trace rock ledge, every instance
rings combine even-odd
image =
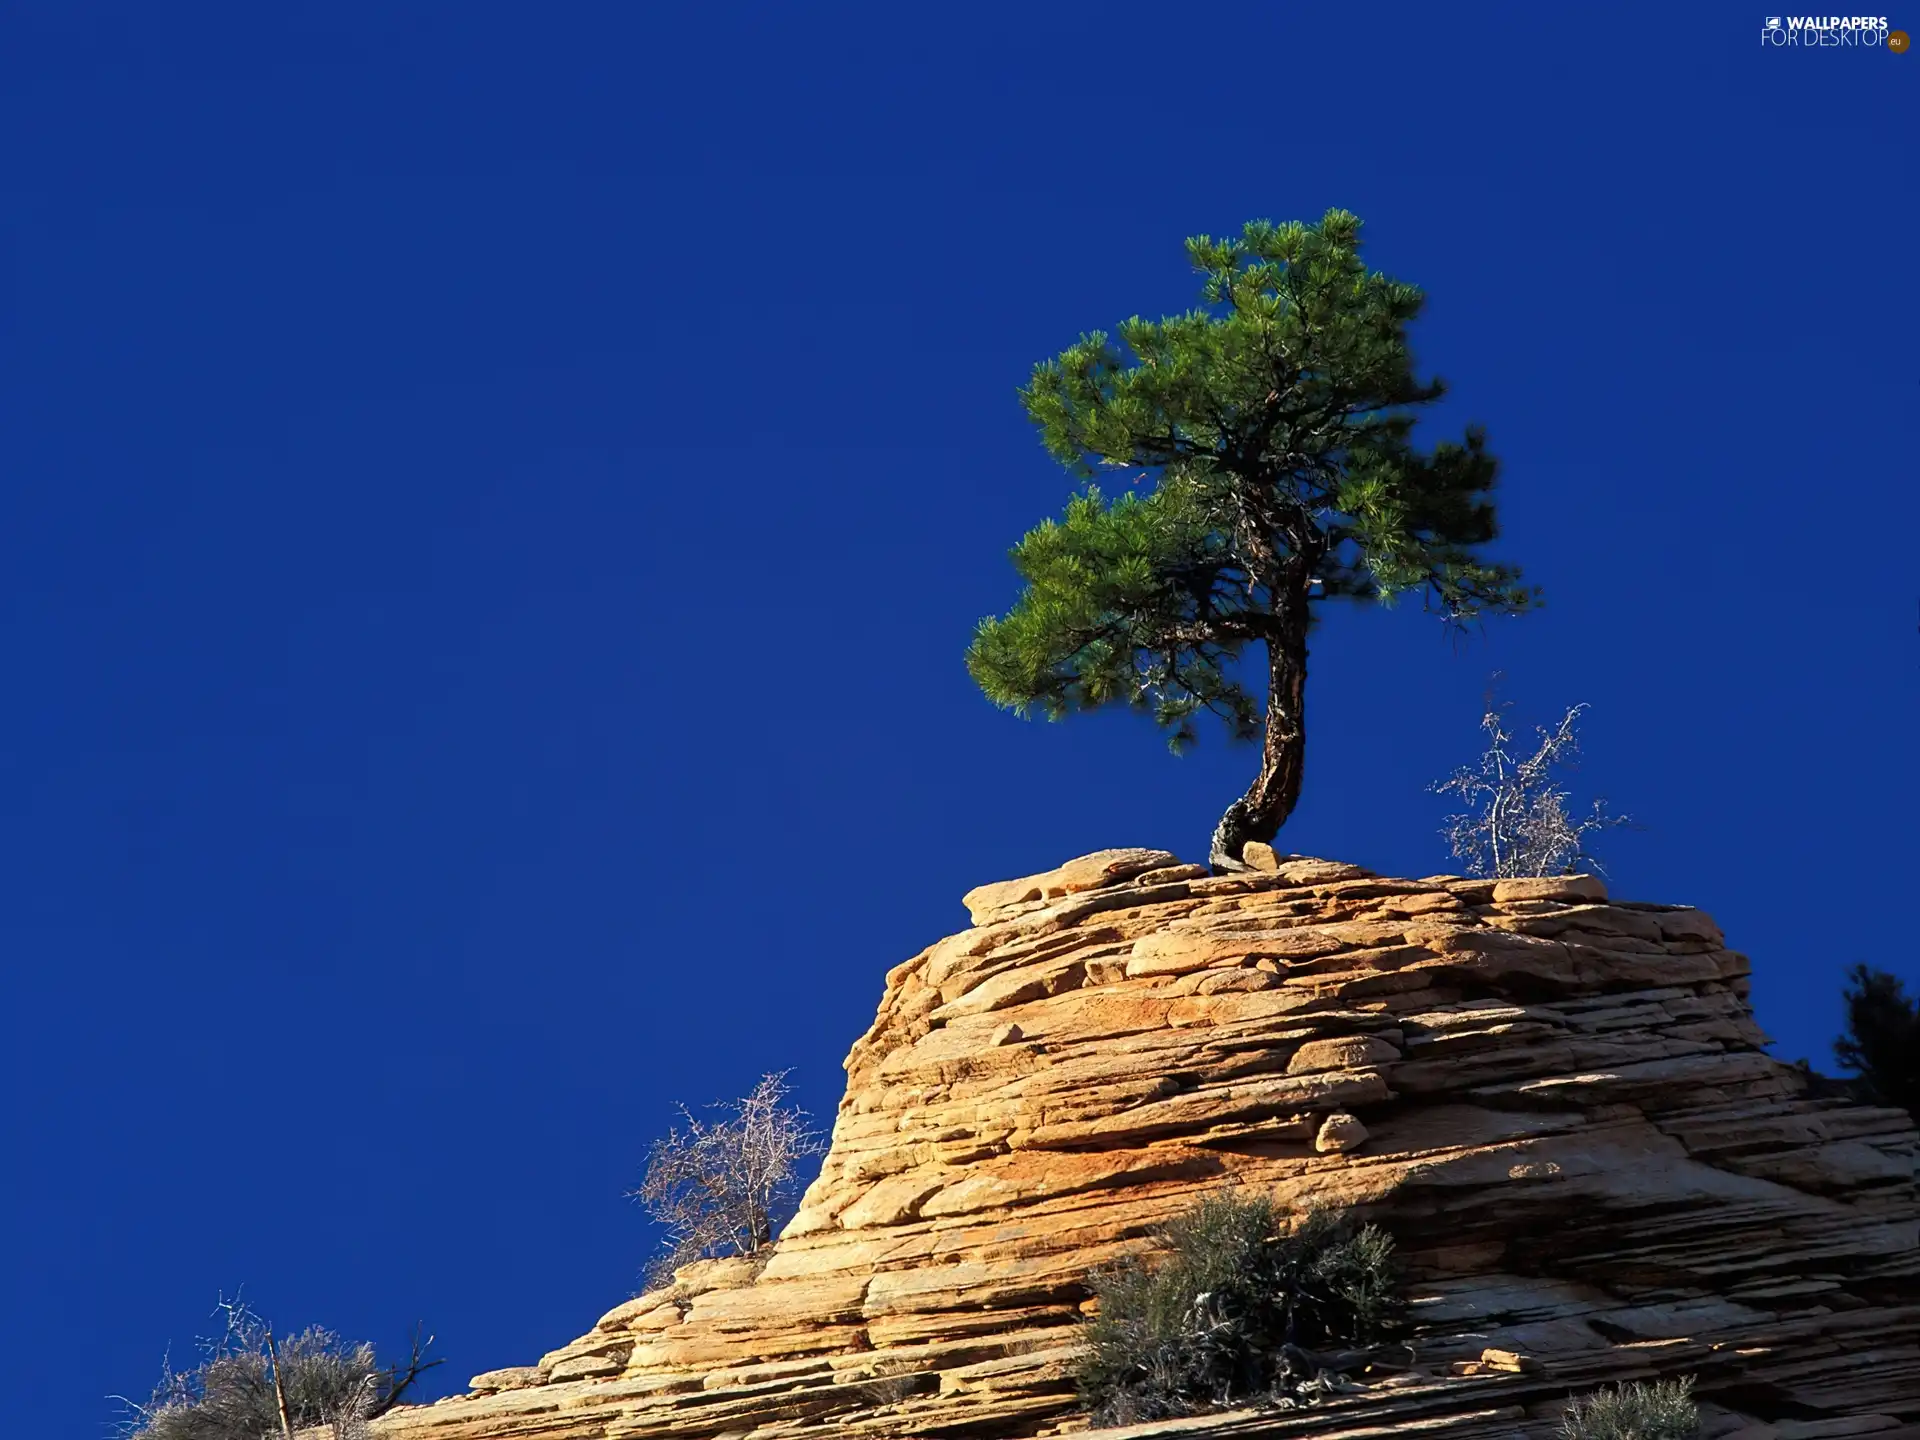
[[[1696,1374],[1712,1440],[1920,1437],[1920,1219],[1913,1129],[1904,1114],[1815,1096],[1804,1073],[1767,1057],[1747,1002],[1748,962],[1697,909],[1612,902],[1597,879],[1388,879],[1339,862],[1275,855],[1256,873],[1216,877],[1161,850],[1109,850],[966,896],[974,924],[891,970],[873,1027],[852,1047],[830,1154],[766,1262],[710,1261],[608,1312],[588,1333],[531,1364],[476,1375],[471,1395],[392,1412],[375,1425],[382,1440],[797,1440],[804,1436],[1044,1436],[1080,1429],[1069,1372],[1090,1269],[1141,1245],[1148,1228],[1221,1185],[1264,1186],[1291,1204],[1355,1205],[1394,1232],[1412,1281],[1410,1352],[1311,1412],[1245,1413],[1106,1433],[1129,1436],[1371,1434],[1398,1426],[1451,1439],[1553,1434],[1566,1396],[1621,1379]]]

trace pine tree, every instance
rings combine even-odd
[[[1421,290],[1364,268],[1356,216],[1332,209],[1317,224],[1250,222],[1239,240],[1193,237],[1186,250],[1203,279],[1203,306],[1156,322],[1135,317],[1040,364],[1020,395],[1049,452],[1085,484],[1059,519],[1042,522],[1011,551],[1025,588],[1010,613],[981,621],[967,655],[968,669],[990,699],[1021,714],[1062,715],[1121,702],[1151,711],[1177,753],[1195,738],[1194,718],[1212,712],[1236,739],[1263,739],[1259,773],[1217,826],[1210,855],[1217,868],[1239,869],[1245,842],[1272,839],[1297,803],[1303,776],[1307,639],[1319,600],[1386,600],[1418,590],[1452,623],[1537,603],[1515,568],[1478,559],[1474,549],[1497,535],[1490,495],[1498,466],[1478,428],[1423,454],[1410,439],[1419,408],[1442,398],[1443,382],[1416,380],[1405,330],[1424,302]],[[1266,650],[1265,707],[1239,679],[1238,659],[1249,643]],[[1092,482],[1102,466],[1126,472],[1133,488],[1110,499]]]
[[[1847,1014],[1847,1032],[1833,1043],[1836,1059],[1842,1067],[1858,1075],[1871,1099],[1907,1110],[1920,1120],[1920,1001],[1907,997],[1902,980],[1891,973],[1856,963],[1848,973],[1848,987],[1843,996]]]

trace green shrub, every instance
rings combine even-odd
[[[1303,1350],[1370,1343],[1389,1327],[1399,1311],[1390,1238],[1374,1225],[1359,1226],[1332,1212],[1309,1211],[1288,1227],[1269,1198],[1228,1195],[1210,1197],[1157,1232],[1163,1254],[1130,1258],[1093,1275],[1098,1310],[1086,1328],[1086,1347],[1076,1379],[1096,1426],[1134,1423],[1273,1396],[1293,1382],[1324,1383]]]
[[[1655,1383],[1635,1382],[1602,1391],[1568,1406],[1563,1419],[1563,1432],[1568,1440],[1692,1440],[1699,1430],[1699,1415],[1691,1394],[1693,1382],[1692,1377]]]

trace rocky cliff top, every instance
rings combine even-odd
[[[530,1365],[475,1376],[471,1395],[393,1412],[376,1426],[383,1440],[610,1440],[614,1437],[1043,1436],[1081,1428],[1069,1369],[1092,1268],[1144,1244],[1148,1229],[1225,1184],[1265,1187],[1289,1205],[1352,1205],[1393,1232],[1411,1282],[1409,1346],[1351,1393],[1304,1412],[1237,1415],[1108,1433],[1317,1434],[1401,1426],[1459,1437],[1552,1433],[1566,1397],[1618,1379],[1697,1374],[1712,1436],[1920,1435],[1920,1235],[1914,1132],[1905,1114],[1814,1094],[1804,1073],[1767,1057],[1747,1003],[1748,964],[1706,915],[1684,906],[1612,902],[1597,879],[1387,879],[1350,865],[1255,852],[1265,869],[1220,877],[1159,850],[1111,850],[967,895],[974,924],[889,971],[876,1019],[847,1056],[848,1085],[820,1174],[769,1256],[691,1266],[672,1286],[617,1305],[584,1335]]]

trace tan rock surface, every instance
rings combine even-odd
[[[1214,878],[1162,851],[1124,849],[969,893],[976,924],[891,970],[876,1018],[847,1058],[848,1084],[822,1171],[764,1264],[719,1261],[683,1271],[676,1286],[617,1305],[589,1333],[530,1365],[475,1376],[475,1394],[392,1412],[375,1425],[382,1440],[798,1440],[798,1436],[1037,1436],[1079,1429],[1070,1366],[1090,1268],[1140,1246],[1149,1227],[1223,1185],[1262,1187],[1290,1204],[1354,1204],[1394,1233],[1411,1279],[1412,1354],[1314,1410],[1209,1416],[1205,1435],[1440,1433],[1452,1440],[1553,1434],[1566,1396],[1619,1380],[1693,1373],[1711,1421],[1709,1436],[1920,1435],[1920,1224],[1914,1131],[1904,1115],[1820,1095],[1807,1074],[1766,1057],[1747,1003],[1747,963],[1698,910],[1612,902],[1592,876],[1519,881],[1384,879],[1338,863],[1276,854],[1270,870]],[[1108,1434],[1195,1434],[1191,1421]]]
[[[1340,1112],[1328,1116],[1320,1126],[1315,1138],[1314,1147],[1317,1153],[1348,1153],[1359,1149],[1370,1136],[1364,1124],[1356,1116]]]

